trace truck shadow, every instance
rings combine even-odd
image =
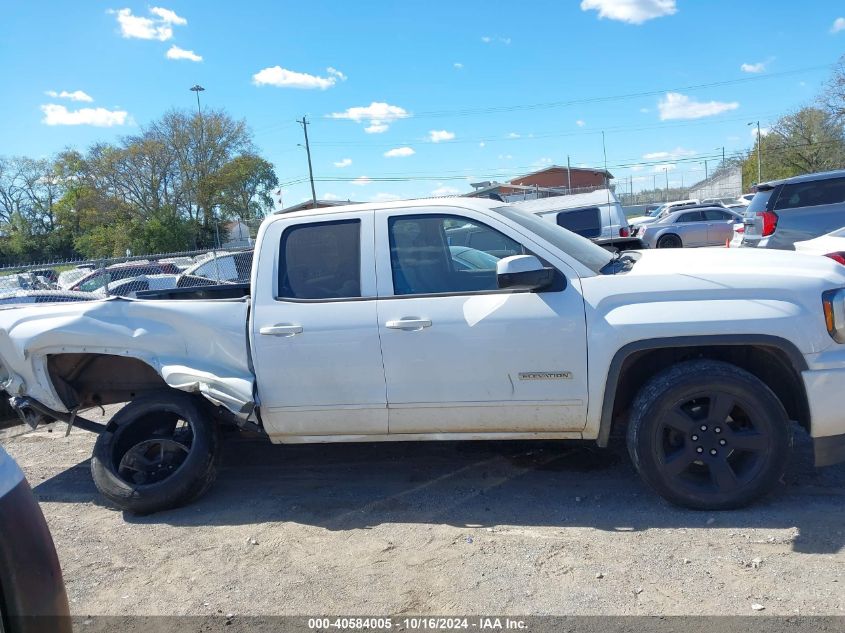
[[[241,525],[268,522],[293,522],[337,530],[365,529],[388,523],[432,523],[466,527],[506,525],[532,526],[587,527],[610,531],[640,531],[656,528],[702,528],[742,530],[793,529],[794,536],[753,534],[749,538],[791,545],[794,552],[835,554],[845,543],[845,464],[818,470],[812,467],[810,444],[805,435],[796,432],[796,451],[782,489],[747,509],[727,512],[698,512],[671,507],[642,484],[621,445],[602,450],[589,443],[521,442],[425,442],[275,446],[262,441],[240,440],[226,442],[218,479],[208,494],[188,507],[141,517],[125,514],[126,522],[180,526]],[[85,462],[37,485],[34,489],[40,501],[105,503],[95,489]]]

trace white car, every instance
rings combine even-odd
[[[499,201],[463,197],[337,206],[268,216],[259,228],[248,298],[194,299],[187,288],[174,300],[97,301],[25,307],[0,312],[0,387],[14,396],[13,405],[33,424],[57,419],[99,432],[90,466],[95,484],[106,499],[129,512],[148,513],[188,503],[202,494],[215,478],[224,424],[247,429],[275,443],[301,443],[509,439],[589,440],[606,447],[612,434],[624,436],[634,466],[648,486],[673,503],[697,509],[726,509],[746,505],[777,486],[786,470],[794,420],[812,436],[818,466],[845,461],[845,430],[840,393],[845,382],[845,268],[827,258],[773,250],[727,249],[662,249],[612,253],[570,231]],[[473,230],[472,248],[493,256],[472,266],[454,266],[451,238],[465,235]],[[127,403],[104,427],[84,417],[85,408]],[[231,286],[198,287],[196,296],[210,296]]]
[[[845,227],[810,240],[795,242],[794,245],[796,251],[809,254],[824,255],[831,258],[841,264],[845,264]]]
[[[632,218],[628,220],[630,226],[634,228],[640,227],[644,225],[652,223],[662,218],[666,217],[670,213],[679,208],[699,204],[699,199],[688,199],[669,202],[663,204],[649,212],[646,215]]]

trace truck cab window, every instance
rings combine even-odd
[[[281,238],[278,277],[279,288],[278,299],[336,299],[361,297],[360,246],[360,220],[344,220],[296,225],[285,230]]]
[[[391,216],[388,223],[394,293],[398,295],[489,291],[497,289],[496,264],[500,258],[526,253],[522,245],[501,233],[483,224],[456,216],[444,215]]]

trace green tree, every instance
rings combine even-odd
[[[842,126],[827,111],[814,107],[804,107],[797,111],[781,117],[760,140],[762,172],[763,180],[779,179],[801,174],[836,169],[845,166],[845,137]],[[758,180],[757,159],[757,141],[743,163],[743,185],[747,188]]]

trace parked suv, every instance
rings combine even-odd
[[[782,180],[763,183],[757,186],[757,192],[745,213],[744,219],[745,229],[741,246],[750,247],[795,250],[794,243],[818,237],[845,226],[845,169],[804,175]]]

